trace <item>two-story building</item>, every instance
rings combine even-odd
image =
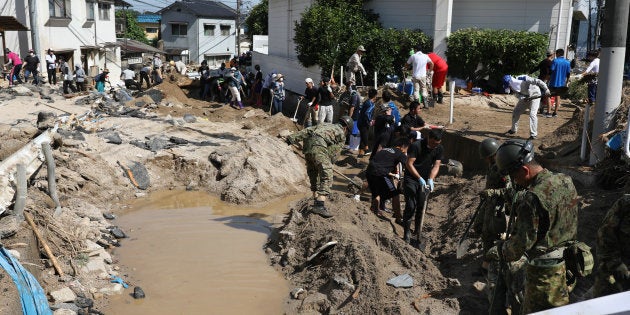
[[[159,37],[160,24],[161,16],[156,14],[142,14],[137,16],[137,22],[140,27],[144,30],[145,35],[147,39],[151,40],[155,39]]]
[[[158,12],[161,16],[161,33],[168,59],[199,63],[203,60],[207,60],[210,67],[218,66],[222,62],[228,61],[236,52],[236,11],[223,3],[213,1],[193,0],[184,0],[175,2]]]
[[[41,69],[45,74],[45,66],[44,57],[48,49],[54,50],[57,56],[64,56],[70,65],[81,63],[91,77],[107,66],[113,78],[119,77],[121,72],[120,50],[116,42],[115,29],[114,6],[121,6],[129,7],[131,5],[121,0],[57,0],[53,1],[37,0],[30,1],[16,0],[5,0],[0,9],[0,16],[13,16],[21,23],[31,29],[37,30],[36,35],[40,48],[37,54],[42,62]],[[8,48],[19,53],[21,57],[25,57],[29,49],[34,47],[31,31],[6,32],[5,44]]]

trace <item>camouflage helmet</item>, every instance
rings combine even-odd
[[[479,153],[481,158],[483,159],[491,156],[494,155],[499,147],[499,144],[497,140],[493,138],[486,138],[480,143],[479,148]]]
[[[500,172],[505,175],[509,174],[512,171],[532,161],[534,157],[534,149],[533,142],[517,139],[513,140],[508,140],[499,147],[496,153],[496,164]]]
[[[347,116],[344,116],[340,117],[339,122],[342,126],[349,128],[352,128],[354,124],[354,122],[351,117],[346,115]]]

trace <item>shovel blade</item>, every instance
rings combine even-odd
[[[465,239],[467,240],[463,240],[458,246],[456,252],[456,258],[459,259],[460,259],[468,253],[468,249],[470,245],[473,242],[469,239]]]

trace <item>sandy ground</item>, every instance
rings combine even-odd
[[[3,129],[0,156],[5,156],[28,141],[36,132],[35,123],[38,111],[49,111],[63,117],[79,118],[61,126],[76,132],[63,134],[63,145],[55,150],[60,198],[64,209],[63,228],[68,236],[55,235],[55,220],[46,215],[51,201],[46,195],[45,173],[41,172],[33,179],[26,210],[37,214],[39,224],[48,227],[53,249],[70,275],[66,282],[81,281],[85,294],[103,304],[108,300],[96,290],[107,283],[96,276],[73,272],[73,264],[81,250],[80,240],[102,240],[101,231],[110,223],[87,212],[86,207],[99,214],[116,212],[118,202],[159,189],[184,189],[210,192],[229,202],[255,204],[307,191],[304,163],[277,135],[299,129],[289,118],[278,115],[271,117],[260,109],[235,110],[227,106],[190,99],[183,91],[170,83],[156,87],[165,94],[164,100],[153,104],[148,100],[139,107],[144,117],[116,116],[98,114],[98,103],[75,105],[83,96],[67,99],[55,93],[50,94],[53,101],[42,99],[36,90],[31,96],[13,96],[0,90],[0,125]],[[477,314],[485,311],[487,304],[485,293],[472,288],[473,282],[484,280],[471,273],[477,269],[480,252],[473,251],[461,260],[455,259],[455,245],[478,202],[477,194],[484,185],[483,174],[466,172],[462,178],[443,176],[429,204],[425,228],[430,240],[424,252],[402,243],[400,226],[377,218],[368,211],[367,193],[359,203],[350,198],[345,181],[338,178],[330,205],[335,217],[329,220],[306,214],[307,199],[291,204],[285,223],[269,240],[266,249],[274,266],[285,275],[293,288],[303,288],[308,292],[298,300],[287,298],[286,313],[378,313],[382,314],[441,313]],[[422,116],[427,122],[446,126],[452,134],[479,141],[489,136],[505,139],[503,133],[509,129],[512,107],[517,101],[511,96],[455,96],[455,122],[448,125],[449,98],[445,96],[445,103],[423,111]],[[579,236],[590,245],[594,245],[597,223],[621,191],[605,191],[592,187],[579,187],[581,199]],[[575,106],[563,102],[557,118],[539,118],[539,146],[550,148],[574,142],[580,125]],[[117,163],[128,165],[135,161],[146,167],[151,184],[147,191],[136,188]],[[344,174],[355,175],[368,162],[348,154],[337,166]],[[414,288],[398,289],[384,284],[390,277],[407,273],[414,278]],[[51,268],[46,268],[40,277],[43,286],[49,292],[66,284],[56,281]],[[339,243],[312,265],[304,261],[320,246],[333,240]],[[526,139],[528,127],[527,115],[522,115],[518,136]],[[114,132],[120,136],[122,144],[111,144],[105,135]],[[161,143],[153,152],[141,144]],[[285,106],[285,115],[291,116],[295,108]],[[195,116],[195,122],[183,121],[186,114]],[[581,287],[575,301],[587,290]],[[593,281],[585,278],[583,287]]]

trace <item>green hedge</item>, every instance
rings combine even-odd
[[[476,83],[487,76],[489,77],[488,81],[496,86],[501,80],[502,76],[506,74],[518,74],[529,73],[544,58],[548,43],[548,35],[532,32],[508,30],[498,30],[469,28],[471,29],[462,29],[452,33],[447,40],[447,55],[449,67],[449,75],[472,81]],[[481,63],[482,67],[477,68]]]
[[[345,66],[349,58],[355,51],[358,45],[363,45],[367,51],[361,61],[369,73],[363,84],[369,84],[373,82],[373,72],[377,71],[379,75],[379,81],[382,82],[387,74],[401,74],[400,69],[408,57],[408,53],[412,47],[419,43],[426,47],[432,47],[432,39],[419,30],[408,30],[386,29],[380,24],[378,15],[362,8],[365,1],[357,0],[348,1],[336,0],[319,0],[302,13],[302,18],[295,23],[295,35],[294,40],[298,59],[303,66],[319,65],[322,69],[322,75],[329,76],[332,67],[335,66],[335,78],[339,78],[339,69],[341,65]]]

